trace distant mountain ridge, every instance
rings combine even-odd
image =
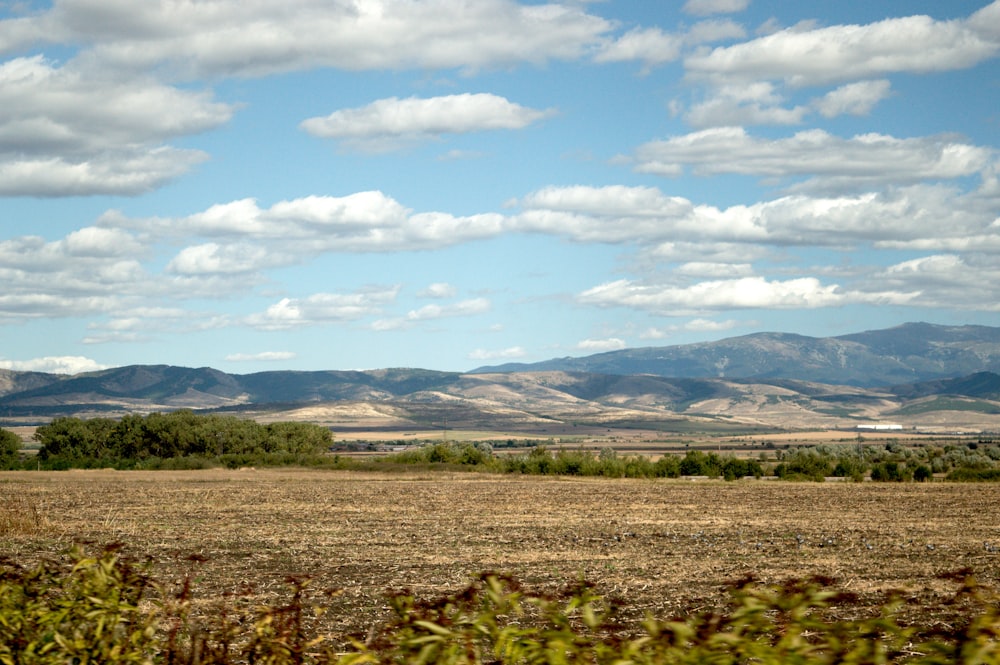
[[[792,379],[839,385],[877,387],[956,377],[982,371],[1000,371],[1000,328],[983,326],[943,326],[924,323],[910,323],[892,328],[825,338],[818,338],[786,333],[759,333],[709,342],[673,346],[625,349],[581,357],[568,357],[527,364],[517,363],[477,368],[470,373],[552,371],[577,371],[610,374],[647,374],[677,378]]]
[[[776,333],[763,333],[707,343],[654,349],[636,349],[522,365],[508,365],[465,373],[403,368],[357,371],[273,371],[236,375],[214,369],[153,365],[128,366],[70,376],[0,369],[0,420],[33,422],[63,415],[95,416],[180,409],[235,410],[249,415],[325,422],[336,429],[406,429],[444,427],[533,432],[576,431],[577,426],[670,429],[705,427],[713,431],[753,431],[761,427],[840,427],[854,423],[897,418],[910,424],[1000,429],[1000,329],[980,326],[951,327],[912,324],[831,339]]]

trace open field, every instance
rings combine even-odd
[[[550,589],[584,576],[606,595],[624,597],[637,616],[646,610],[669,617],[720,601],[725,583],[751,573],[766,582],[818,574],[836,577],[841,587],[859,594],[858,613],[881,601],[888,589],[903,589],[908,600],[904,613],[925,623],[952,621],[961,608],[945,604],[955,583],[939,579],[940,574],[970,567],[986,585],[1000,585],[1000,485],[801,483],[765,481],[641,481],[487,476],[475,474],[381,474],[284,470],[187,472],[0,472],[0,553],[23,563],[59,553],[76,540],[126,543],[129,555],[152,558],[158,577],[169,582],[190,574],[198,579],[197,594],[206,599],[225,592],[244,593],[252,600],[274,600],[288,574],[313,574],[315,588],[340,587],[328,628],[339,633],[361,631],[386,613],[384,590],[405,587],[424,597],[461,588],[476,573],[492,569],[511,573],[531,586]],[[208,558],[201,564],[187,560],[192,553]]]

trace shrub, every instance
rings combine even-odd
[[[912,479],[912,470],[893,461],[886,461],[874,465],[871,472],[871,478],[873,481],[888,482],[902,482]]]
[[[21,438],[14,433],[8,430],[0,429],[0,469],[7,469],[14,468],[17,464],[21,447]]]
[[[94,557],[75,548],[68,563],[48,562],[30,570],[0,559],[0,664],[108,663],[173,663],[226,665],[230,663],[358,665],[365,663],[437,663],[445,665],[588,664],[680,665],[702,663],[739,663],[820,665],[906,662],[914,665],[1000,663],[1000,608],[996,594],[967,578],[954,599],[969,611],[966,623],[941,631],[900,625],[895,616],[903,601],[890,595],[876,616],[856,617],[853,595],[838,591],[829,579],[792,580],[780,585],[762,585],[749,578],[731,585],[728,605],[667,620],[650,616],[638,626],[622,621],[623,602],[605,602],[587,582],[576,582],[557,594],[532,593],[508,577],[486,572],[461,592],[426,601],[402,591],[388,597],[395,617],[371,629],[367,639],[337,651],[330,636],[315,633],[311,619],[327,609],[310,598],[307,578],[289,578],[290,599],[283,603],[251,610],[238,608],[229,597],[204,614],[195,613],[190,581],[171,593],[155,582],[147,569],[124,562],[113,545]]]
[[[963,467],[954,469],[947,475],[946,480],[967,482],[1000,481],[1000,468],[992,468],[988,469]]]

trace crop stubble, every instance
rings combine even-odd
[[[311,574],[313,589],[338,588],[344,592],[334,600],[328,628],[336,633],[361,632],[386,613],[385,591],[404,587],[425,598],[460,589],[476,574],[490,569],[509,573],[536,589],[553,589],[582,577],[594,583],[603,595],[624,598],[635,617],[646,611],[667,617],[720,602],[726,582],[751,574],[768,583],[818,574],[837,578],[840,587],[859,594],[858,613],[870,610],[889,589],[903,589],[908,601],[906,611],[919,620],[947,621],[955,610],[946,604],[955,584],[938,578],[941,574],[969,567],[982,583],[997,587],[1000,579],[1000,485],[829,483],[613,480],[490,476],[475,474],[389,474],[273,470],[247,471],[2,473],[0,511],[31,507],[42,523],[0,534],[0,552],[26,562],[64,550],[74,541],[125,543],[129,556],[152,558],[158,578],[167,581],[196,576],[198,597],[208,600],[231,591],[250,601],[274,602],[289,574]],[[192,564],[190,554],[208,559]]]

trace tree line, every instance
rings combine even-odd
[[[758,459],[688,449],[683,456],[666,454],[655,460],[643,455],[619,455],[613,448],[605,448],[596,453],[582,449],[552,449],[539,445],[525,452],[507,455],[494,455],[490,445],[464,442],[439,442],[409,449],[386,457],[385,462],[399,464],[448,465],[499,473],[647,478],[675,478],[683,476],[702,476],[732,480],[747,477],[775,477],[787,480],[821,481],[831,476],[855,481],[870,480],[885,482],[927,481],[937,477],[960,481],[1000,481],[1000,446],[975,442],[964,444],[905,446],[895,442],[882,445],[818,445],[775,451],[773,460],[768,453],[761,453]]]
[[[83,419],[72,417],[58,418],[36,430],[34,438],[40,445],[35,463],[39,467],[50,469],[100,467],[125,468],[171,466],[169,460],[187,460],[189,467],[212,461],[230,466],[272,462],[287,463],[317,456],[327,450],[333,442],[332,432],[328,428],[309,423],[285,422],[263,424],[233,416],[195,414],[187,409],[175,412],[125,416],[119,420],[104,418]],[[17,447],[11,446],[8,435],[2,438],[9,443],[0,444],[0,463],[6,458],[8,467],[12,466],[10,448],[15,459],[21,441],[15,434],[4,432],[16,439]]]
[[[364,470],[416,465],[441,466],[505,474],[593,476],[628,478],[675,478],[683,476],[703,476],[732,480],[749,476],[818,481],[830,477],[891,482],[926,481],[936,477],[960,481],[1000,481],[1000,445],[991,440],[951,444],[908,445],[892,442],[882,445],[818,445],[761,453],[757,459],[688,449],[683,456],[667,454],[655,459],[641,455],[622,455],[609,447],[597,451],[536,446],[524,452],[497,455],[491,443],[441,442],[411,447],[399,453],[361,460],[347,456],[329,454],[334,438],[329,428],[309,423],[282,422],[263,424],[229,415],[204,415],[183,411],[127,416],[121,419],[63,417],[38,428],[34,437],[41,446],[36,457],[29,460],[20,454],[21,438],[6,430],[0,430],[0,468],[192,468],[285,465],[291,464]]]

